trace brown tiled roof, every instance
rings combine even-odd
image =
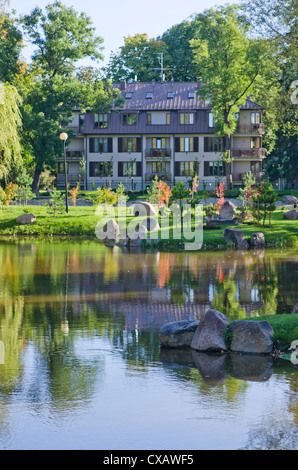
[[[114,87],[120,89],[123,97],[125,98],[124,110],[142,110],[146,111],[171,110],[187,110],[208,109],[208,106],[203,101],[198,98],[197,92],[200,86],[200,82],[150,82],[135,82],[127,83],[124,81],[120,83],[114,83]],[[246,104],[240,109],[264,109],[260,106],[247,98]],[[152,98],[146,98],[147,93],[152,93]],[[194,93],[194,98],[189,98],[189,93]],[[172,98],[167,97],[169,93],[172,93]],[[131,94],[131,98],[126,98],[127,94]]]

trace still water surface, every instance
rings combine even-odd
[[[98,242],[18,241],[0,243],[0,449],[163,449],[167,450],[206,449],[298,449],[298,368],[289,361],[226,355],[218,356],[177,351],[159,351],[159,328],[168,321],[198,318],[211,306],[223,312],[232,320],[260,314],[289,313],[297,301],[298,258],[295,251],[279,251],[188,253],[131,253],[105,247]]]

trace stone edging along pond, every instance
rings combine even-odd
[[[163,348],[190,348],[197,351],[203,352],[236,353],[251,354],[274,355],[278,354],[277,347],[273,340],[274,331],[269,322],[260,320],[236,320],[230,323],[227,317],[219,311],[210,308],[205,314],[201,320],[193,321],[185,320],[168,323],[163,326],[160,331],[160,346]]]

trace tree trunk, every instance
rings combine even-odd
[[[37,194],[39,193],[39,188],[41,176],[41,171],[36,169],[34,175],[32,185],[32,191]]]

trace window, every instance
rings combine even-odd
[[[261,172],[261,162],[251,162],[251,172],[253,173],[257,173]]]
[[[137,150],[137,139],[133,137],[126,137],[128,138],[123,138],[123,142],[122,151],[125,152],[136,152]]]
[[[91,177],[95,177],[112,176],[113,174],[113,166],[112,162],[90,162],[89,165],[89,176]]]
[[[179,117],[181,126],[182,125],[189,125],[194,124],[194,113],[180,113]]]
[[[261,147],[260,142],[261,141],[260,137],[251,137],[251,149],[258,148],[260,148]]]
[[[167,99],[173,99],[174,95],[173,92],[168,92],[167,97]]]
[[[208,122],[209,128],[214,128],[214,117],[213,113],[209,113],[208,116]]]
[[[122,124],[125,125],[135,125],[137,121],[137,117],[136,113],[131,113],[127,114],[122,114]]]
[[[171,114],[169,113],[159,112],[156,112],[152,113],[147,113],[147,125],[170,125],[171,119]]]
[[[123,162],[123,176],[136,176],[137,174],[137,166],[136,162]]]
[[[152,148],[157,149],[162,149],[166,148],[166,138],[164,137],[160,138],[153,138],[152,141]]]
[[[153,97],[153,93],[151,92],[147,92],[146,95],[146,99],[152,99]]]
[[[126,92],[125,97],[125,99],[131,99],[132,97],[132,92]]]
[[[261,121],[260,117],[260,113],[258,112],[251,112],[250,116],[251,124],[259,124]]]
[[[141,138],[139,137],[119,137],[118,140],[118,153],[125,152],[129,153],[134,152],[141,152]]]
[[[112,146],[112,138],[98,137],[100,138],[90,138],[89,141],[89,152],[92,153],[104,153],[111,152],[113,151]]]
[[[108,115],[105,113],[101,113],[99,114],[95,114],[94,117],[94,126],[98,128],[107,128],[108,126]]]
[[[194,150],[194,138],[192,137],[181,137],[180,140],[180,152],[193,152]]]
[[[199,141],[198,137],[175,137],[175,152],[198,152],[199,148]]]
[[[157,162],[152,162],[152,173],[154,174],[158,173],[162,173],[166,172],[166,166],[165,162],[155,161]]]
[[[189,92],[188,94],[188,98],[191,99],[195,98],[195,92]]]
[[[222,152],[224,149],[224,139],[220,137],[204,137],[204,151],[207,152]]]
[[[176,162],[175,163],[175,176],[191,176],[195,174],[198,174],[199,170],[199,163],[196,161],[188,161],[184,162],[180,161]]]
[[[204,164],[204,176],[225,176],[225,163],[221,161],[205,161]]]

